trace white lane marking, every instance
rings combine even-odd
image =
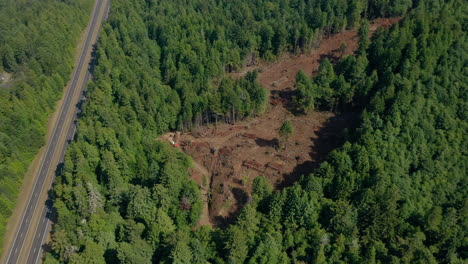
[[[41,247],[44,241],[45,235],[48,232],[49,228],[49,221],[46,226],[45,231],[42,235],[41,242],[40,241],[40,245]],[[36,256],[35,261],[34,259],[34,264],[36,264],[38,261],[41,255],[40,251]],[[36,250],[35,249],[34,254],[35,254]],[[34,248],[36,249],[38,248]]]
[[[81,53],[82,53],[81,57],[78,61],[78,67],[73,71],[73,75],[72,80],[66,93],[64,96],[69,102],[71,91],[75,92],[77,90],[72,87],[76,86],[77,72],[81,72],[82,64],[84,63],[83,59],[83,55],[89,48],[91,44],[92,39],[88,38],[93,35],[91,31],[98,18],[96,14],[98,9],[100,10],[102,6],[102,2],[98,0],[95,5],[96,8],[93,9],[94,14],[92,16],[90,24],[91,24],[86,31],[87,33],[87,39],[84,45],[81,49]],[[68,112],[68,109],[64,108],[67,106],[64,104],[62,104],[59,112],[63,113],[64,111]],[[32,203],[32,193],[29,194],[28,204]],[[11,248],[7,258],[7,263],[11,256],[13,248]],[[38,178],[36,176],[34,186],[37,186],[41,173]],[[44,164],[44,160],[42,160],[39,171],[42,171]],[[24,212],[21,219],[20,223],[23,223],[26,213]],[[45,153],[49,152],[51,145],[47,143],[47,149]],[[57,131],[58,127],[55,123],[53,134]],[[17,240],[17,234],[14,239],[13,246]],[[21,230],[21,226],[16,232],[16,234]],[[47,173],[51,169],[47,168]],[[16,248],[15,253],[19,250]],[[73,80],[75,80],[75,84],[73,84]],[[35,262],[37,264],[37,257]],[[48,225],[51,223],[49,221]],[[100,29],[99,27],[98,33]],[[35,209],[33,212],[34,213]],[[44,239],[44,234],[43,237]],[[38,256],[39,258],[39,253]]]

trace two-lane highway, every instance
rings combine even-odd
[[[46,150],[40,162],[40,166],[38,172],[35,176],[35,180],[34,185],[30,193],[19,223],[18,223],[14,239],[12,243],[6,252],[5,263],[11,264],[18,263],[38,263],[42,254],[42,245],[50,228],[50,205],[46,207],[46,202],[48,198],[48,192],[55,176],[55,172],[59,164],[63,159],[67,145],[67,141],[73,138],[76,129],[75,124],[78,109],[77,105],[82,98],[82,94],[90,75],[90,69],[93,47],[97,41],[99,32],[110,6],[110,0],[96,0],[84,38],[86,39],[83,44],[68,86],[65,92],[60,109],[51,134],[46,144]]]

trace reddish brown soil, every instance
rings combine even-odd
[[[276,90],[282,87],[293,87],[295,78],[298,71],[302,70],[307,74],[311,76],[317,71],[321,61],[327,57],[333,62],[342,57],[353,53],[358,48],[358,40],[357,29],[354,30],[346,31],[341,33],[332,35],[329,37],[325,37],[320,41],[320,45],[306,54],[302,54],[298,56],[293,56],[289,54],[285,54],[273,63],[261,62],[257,65],[244,68],[241,72],[233,73],[234,78],[245,75],[248,71],[257,70],[260,72],[259,79],[260,83],[271,90]],[[380,27],[388,27],[400,21],[400,17],[394,18],[385,18],[373,20],[370,26],[370,36]],[[340,48],[343,42],[347,47],[343,54]]]
[[[195,164],[192,170],[192,178],[200,185],[206,205],[199,225],[215,223],[218,227],[231,223],[238,210],[251,199],[251,185],[254,178],[260,175],[266,176],[276,189],[294,183],[300,175],[310,173],[328,154],[332,150],[342,144],[342,130],[351,126],[358,115],[351,113],[338,116],[329,112],[313,112],[307,115],[294,116],[285,106],[290,100],[296,74],[300,70],[311,76],[316,72],[321,60],[326,57],[334,59],[350,54],[358,47],[357,30],[351,30],[323,39],[317,48],[309,53],[298,56],[284,56],[272,64],[262,63],[233,74],[234,78],[241,76],[250,70],[259,69],[259,83],[271,91],[270,108],[266,113],[258,117],[236,123],[235,125],[223,124],[199,127],[190,133],[181,134],[180,149],[193,158]],[[285,120],[291,120],[295,133],[285,142],[279,142],[278,130]],[[375,20],[371,25],[371,34],[380,26],[388,26],[397,22],[400,18]],[[348,48],[343,52],[338,50],[344,41]],[[207,176],[203,185],[203,175]],[[167,139],[168,135],[162,137]]]

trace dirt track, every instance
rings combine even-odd
[[[209,190],[202,188],[205,202],[211,197],[209,204],[209,216],[205,209],[199,224],[213,224],[217,226],[224,226],[232,222],[239,208],[251,200],[251,185],[254,178],[259,175],[266,176],[276,189],[295,183],[300,175],[310,173],[328,154],[332,150],[342,144],[342,133],[344,129],[351,126],[357,118],[356,114],[350,113],[338,116],[329,112],[313,112],[307,115],[295,116],[285,107],[291,98],[296,74],[301,69],[311,77],[316,73],[322,59],[326,57],[335,60],[350,54],[356,50],[358,43],[357,29],[324,38],[316,49],[307,54],[296,56],[285,55],[273,63],[260,63],[256,66],[248,67],[237,73],[232,74],[235,79],[252,70],[259,70],[259,83],[271,91],[270,108],[266,113],[258,117],[239,122],[234,125],[222,124],[200,127],[189,133],[182,134],[180,148],[194,159],[196,165],[192,172],[192,178],[202,186],[202,175],[209,174]],[[285,142],[279,142],[278,130],[285,120],[291,120],[295,133]],[[374,20],[371,24],[371,35],[381,26],[388,26],[398,22],[400,18]],[[346,43],[348,48],[343,52],[339,50],[342,43]]]
[[[256,70],[260,70],[259,81],[263,86],[272,90],[281,90],[281,88],[292,87],[294,84],[295,77],[298,71],[302,70],[310,76],[314,75],[317,71],[322,60],[326,57],[333,61],[339,58],[353,53],[358,48],[358,40],[357,29],[353,30],[347,31],[322,38],[319,46],[308,53],[297,56],[293,56],[289,54],[285,54],[273,63],[261,62],[258,65],[246,67],[239,72],[232,74],[236,78],[244,75],[249,71]],[[370,25],[370,34],[374,34],[379,27],[388,27],[400,21],[400,17],[394,18],[386,18],[373,20]],[[346,43],[346,50],[342,54],[340,50],[342,43]]]

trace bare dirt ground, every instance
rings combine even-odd
[[[0,72],[0,88],[9,88],[12,84],[13,82],[12,78],[13,74],[6,72]]]
[[[277,85],[283,87],[293,86],[296,74],[299,70],[303,70],[307,74],[311,76],[316,73],[319,67],[320,63],[325,57],[329,58],[332,62],[338,60],[342,55],[345,56],[351,54],[357,49],[359,39],[357,33],[357,29],[355,29],[328,36],[330,37],[323,37],[318,47],[307,53],[297,56],[293,56],[289,54],[285,54],[275,61],[271,63],[265,62],[260,62],[256,65],[244,68],[239,72],[233,73],[233,77],[237,78],[244,75],[248,72],[254,70],[260,71],[259,79],[260,83],[266,87],[273,85]],[[400,21],[401,17],[383,18],[371,21],[370,28],[370,36],[380,27],[388,27]],[[347,47],[343,54],[340,49],[342,43],[346,43]]]
[[[205,205],[199,225],[227,226],[234,220],[239,209],[251,199],[251,187],[253,179],[260,175],[265,176],[276,189],[293,184],[301,175],[309,173],[325,159],[329,152],[342,144],[342,135],[344,128],[348,128],[357,122],[357,114],[351,113],[336,115],[330,112],[313,112],[307,115],[294,116],[285,106],[290,101],[296,74],[301,69],[311,77],[316,73],[322,59],[326,57],[336,60],[355,51],[358,44],[357,30],[351,30],[322,39],[319,47],[309,53],[298,56],[285,55],[273,63],[260,63],[256,66],[246,67],[243,71],[232,74],[235,79],[252,70],[259,70],[259,83],[271,91],[269,110],[261,116],[233,124],[220,124],[200,127],[181,135],[180,149],[193,158],[195,164],[191,173],[193,178],[201,188]],[[285,142],[279,142],[278,130],[285,120],[291,120],[295,133]],[[397,22],[400,18],[374,20],[371,24],[371,34],[382,26],[389,26]],[[344,52],[340,51],[341,43],[346,43],[347,47]]]

